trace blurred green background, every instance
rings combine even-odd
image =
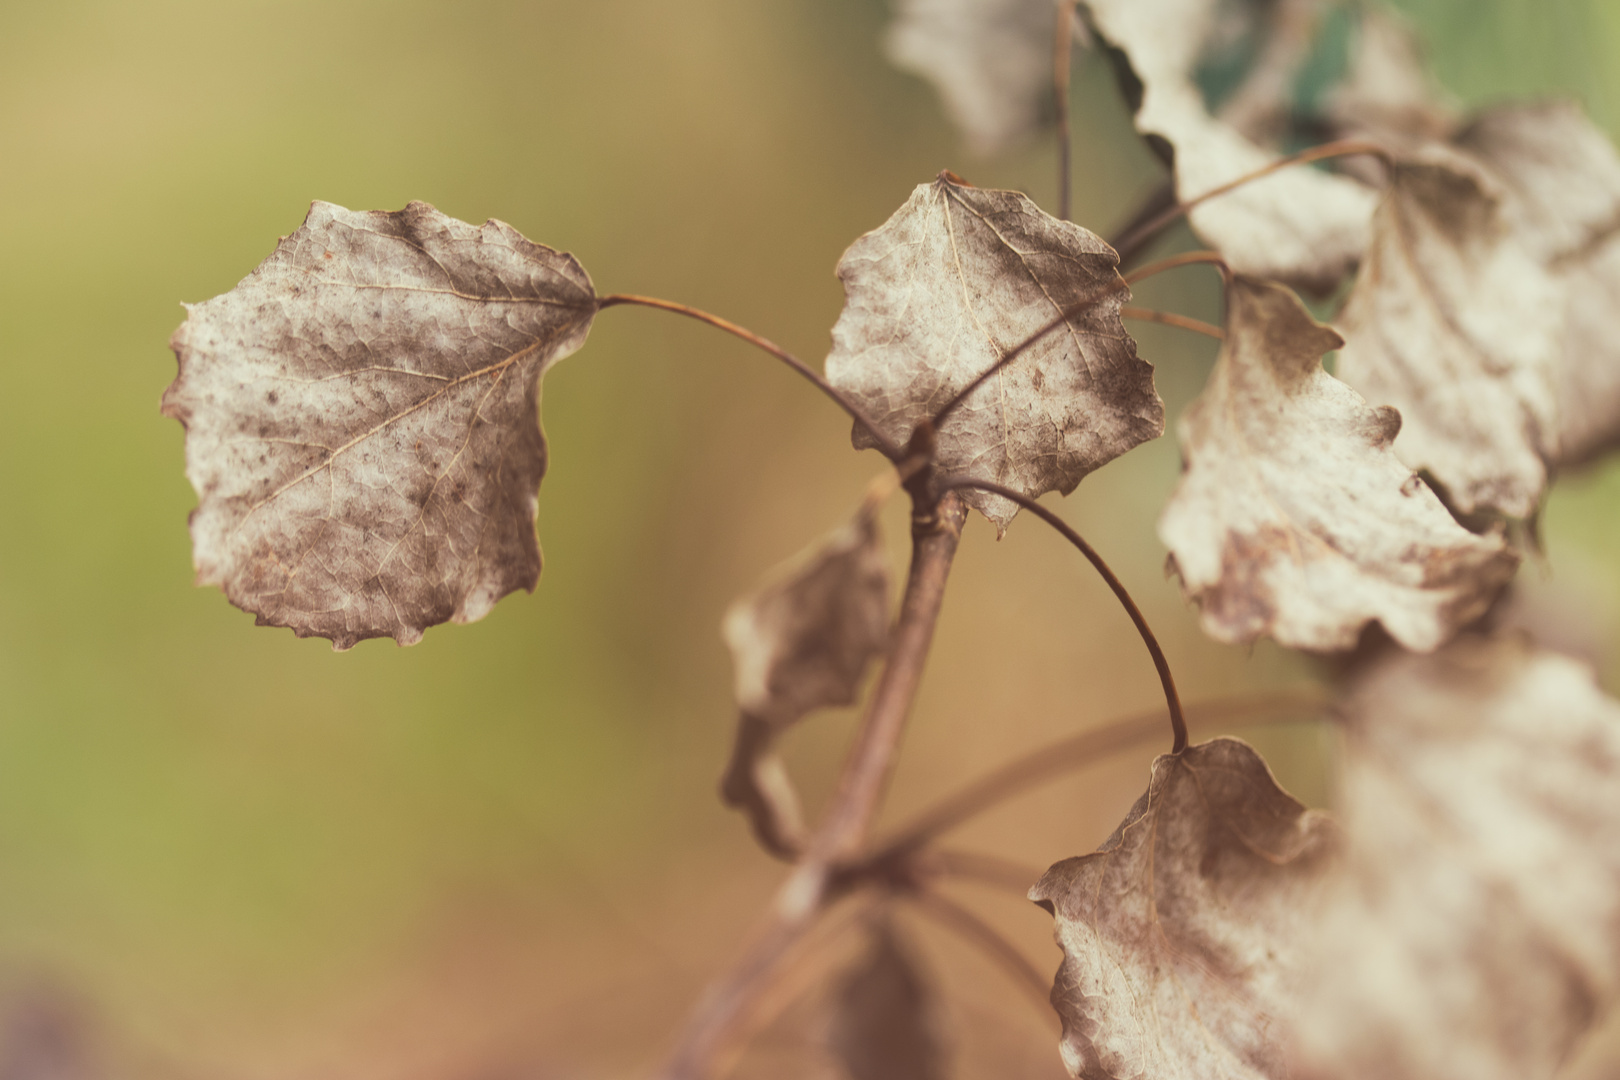
[[[436,628],[415,648],[370,641],[347,655],[267,629],[191,581],[181,428],[157,415],[180,305],[227,291],[299,223],[311,198],[387,210],[419,198],[473,223],[492,216],[580,257],[602,290],[658,294],[722,313],[819,362],[842,299],[832,270],[842,249],[942,167],[1055,204],[1051,138],[994,161],[967,156],[928,87],[884,62],[879,0],[526,0],[151,0],[0,3],[0,1005],[53,1013],[119,1076],[475,1079],[633,1075],[653,1061],[703,981],[723,964],[779,876],[712,794],[730,740],[730,669],[715,628],[728,601],[849,512],[880,459],[851,452],[839,413],[761,355],[695,324],[632,308],[604,313],[587,348],[547,376],[544,409],[554,462],[541,494],[542,583],[475,626]],[[972,523],[892,801],[901,813],[1024,748],[1157,701],[1152,670],[1108,594],[1054,537],[1021,519],[1000,544],[982,520]],[[1610,133],[1620,133],[1620,6],[1609,0],[1407,0],[1447,87],[1473,104],[1508,95],[1576,94]],[[1153,523],[1178,471],[1174,439],[1159,440],[1101,471],[1060,507],[1113,561],[1162,635],[1188,699],[1302,681],[1308,670],[1276,649],[1226,650],[1203,639],[1162,568]],[[1523,572],[1534,592],[1574,603],[1615,687],[1620,467],[1562,480],[1546,514],[1547,559]],[[968,839],[1036,866],[1095,847],[1142,787],[1153,746],[976,823]],[[1076,219],[1107,234],[1159,174],[1132,134],[1102,64],[1087,59],[1075,74]],[[979,961],[924,938],[963,1019],[962,1059],[1053,1072],[1052,1028]],[[1214,344],[1150,325],[1138,335],[1173,416],[1200,387]],[[1304,727],[1255,733],[1285,781],[1316,802],[1326,798],[1321,733]],[[812,802],[826,793],[850,716],[809,724],[789,748]],[[1216,319],[1214,275],[1188,271],[1144,285],[1139,302]],[[1025,903],[973,898],[1045,967],[1055,963],[1046,916]]]

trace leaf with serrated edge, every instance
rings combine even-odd
[[[827,379],[856,402],[885,434],[903,446],[915,428],[1003,356],[1072,308],[1066,322],[1027,349],[971,394],[947,419],[938,435],[936,462],[943,475],[992,481],[1033,497],[1054,489],[1068,494],[1086,474],[1163,431],[1163,407],[1152,385],[1152,366],[1139,357],[1118,313],[1129,292],[1115,269],[1118,257],[1104,241],[1083,228],[1047,215],[1020,193],[965,186],[944,176],[920,186],[884,226],[851,244],[838,265],[847,296],[826,364]],[[1004,498],[968,491],[963,498],[1003,529],[1018,509]],[[869,445],[857,424],[856,446]]]
[[[1176,192],[1183,201],[1197,197],[1277,160],[1279,155],[1263,145],[1264,134],[1245,123],[1246,131],[1211,114],[1193,77],[1202,54],[1230,14],[1218,0],[1084,0],[1098,34],[1123,52],[1143,90],[1134,125],[1142,134],[1161,138],[1173,148]],[[1238,271],[1297,282],[1317,290],[1331,289],[1355,264],[1365,246],[1376,196],[1357,181],[1311,169],[1293,168],[1256,180],[1193,209],[1188,218],[1193,228]],[[1290,47],[1258,73],[1274,88],[1286,87],[1290,80],[1278,76],[1303,64],[1308,54],[1309,28],[1289,30]],[[1298,22],[1314,20],[1313,3],[1284,5]],[[1287,105],[1279,101],[1247,105],[1247,111],[1262,117]]]
[[[1287,647],[1326,651],[1353,647],[1363,626],[1375,618],[1407,648],[1430,650],[1483,612],[1519,562],[1498,536],[1478,537],[1457,524],[1433,492],[1397,460],[1390,446],[1401,423],[1393,408],[1372,409],[1354,390],[1323,371],[1319,357],[1343,344],[1337,333],[1315,322],[1296,297],[1282,287],[1237,275],[1227,289],[1226,337],[1207,387],[1181,420],[1184,474],[1158,525],[1189,598],[1198,603],[1205,632],[1222,641],[1241,644],[1268,633]]]
[[[1050,106],[1053,83],[1053,42],[1058,6],[1053,0],[901,0],[886,39],[886,54],[895,66],[934,82],[949,115],[977,153],[1001,150],[1033,132]]]
[[[1397,168],[1377,212],[1367,257],[1339,323],[1347,342],[1338,359],[1338,374],[1372,403],[1397,407],[1404,421],[1394,449],[1407,466],[1428,471],[1444,488],[1449,504],[1464,514],[1486,509],[1524,519],[1536,510],[1547,479],[1546,465],[1557,447],[1556,367],[1561,338],[1561,296],[1554,282],[1518,236],[1499,185],[1479,165],[1453,151],[1433,145]]]
[[[539,377],[548,366],[582,345],[597,307],[590,279],[572,257],[528,241],[503,222],[468,226],[419,201],[398,212],[355,212],[317,201],[302,226],[231,292],[194,306],[172,340],[180,372],[163,397],[163,412],[186,425],[187,474],[200,498],[190,523],[199,583],[220,585],[231,601],[265,623],[331,639],[339,650],[380,635],[411,645],[430,624],[480,619],[502,595],[535,586],[541,563],[534,528],[536,493],[548,459],[538,419]]]
[[[1053,913],[1057,939],[1065,955],[1051,996],[1063,1022],[1062,1055],[1071,1073],[1086,1080],[1280,1080],[1287,1075],[1287,1029],[1305,973],[1298,963],[1301,942],[1315,931],[1310,918],[1337,858],[1337,831],[1327,816],[1308,810],[1279,788],[1259,754],[1238,739],[1220,738],[1156,760],[1149,789],[1096,854],[1057,863],[1030,892],[1030,897]]]
[[[1620,444],[1620,254],[1620,157],[1611,141],[1570,101],[1501,106],[1483,112],[1459,135],[1458,146],[1482,159],[1513,191],[1520,214],[1517,233],[1558,283],[1564,294],[1565,335],[1558,368],[1558,462],[1566,466],[1584,464]]]
[[[948,1073],[934,996],[927,978],[891,924],[884,923],[875,928],[869,948],[838,989],[828,1042],[851,1080],[942,1080]]]
[[[1529,1080],[1550,1077],[1620,988],[1620,704],[1602,694],[1585,666],[1518,641],[1465,637],[1430,657],[1394,655],[1358,680],[1343,706],[1346,736],[1340,798],[1346,842],[1344,885],[1309,944],[1325,976],[1304,1000],[1301,1038],[1310,1077],[1322,1080]]]
[[[796,796],[773,746],[782,731],[815,709],[853,704],[870,663],[886,649],[889,630],[889,568],[873,505],[865,505],[850,523],[833,533],[776,582],[732,605],[721,630],[734,658],[736,699],[740,712],[733,752],[720,787],[724,802],[747,810],[757,835],[767,849],[785,855],[795,850],[803,835],[802,817]]]

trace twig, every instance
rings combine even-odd
[[[612,294],[599,298],[597,305],[599,310],[621,305],[644,306],[683,315],[730,333],[772,355],[812,383],[868,432],[877,448],[891,461],[898,462],[904,457],[902,449],[879,430],[857,405],[805,363],[775,343],[719,316],[677,302],[631,294]]]
[[[1052,981],[1040,972],[1028,958],[997,931],[965,908],[932,890],[923,890],[905,895],[917,905],[919,911],[930,916],[941,926],[951,931],[981,950],[1010,976],[1020,987],[1028,992],[1042,1015],[1050,1021],[1053,1016],[1050,1001]]]
[[[1226,266],[1225,259],[1216,251],[1198,250],[1173,255],[1138,268],[1123,276],[1128,286],[1165,271],[1192,264],[1214,264],[1221,267]]]
[[[1058,144],[1059,170],[1059,217],[1066,221],[1071,219],[1071,137],[1069,114],[1069,99],[1072,47],[1074,34],[1075,0],[1063,0],[1057,7],[1054,41],[1053,85]]]
[[[1222,328],[1205,322],[1171,312],[1128,306],[1123,306],[1120,310],[1121,318],[1155,322],[1199,333],[1223,341],[1226,335]]]
[[[995,855],[950,849],[941,849],[925,852],[918,851],[913,860],[922,874],[968,880],[995,887],[1025,898],[1028,891],[1042,875],[1042,870]]]
[[[1168,208],[1176,204],[1175,184],[1173,178],[1167,177],[1155,187],[1130,216],[1123,225],[1114,231],[1109,242],[1118,254],[1121,266],[1127,265],[1154,237],[1140,232],[1141,225],[1155,219]],[[1131,246],[1124,245],[1127,239],[1134,240]]]
[[[922,674],[967,510],[957,495],[947,493],[932,506],[920,502],[914,507],[912,563],[891,650],[829,807],[810,840],[804,857],[778,892],[766,924],[741,959],[699,1002],[661,1076],[668,1080],[700,1080],[711,1075],[715,1064],[751,1029],[759,1000],[777,980],[780,963],[808,931],[831,896],[834,864],[846,860],[864,841],[893,766],[895,753]]]
[[[1173,734],[1172,753],[1180,753],[1187,746],[1187,729],[1171,671],[1158,641],[1123,584],[1096,551],[1066,522],[1031,498],[1001,485],[959,476],[939,483],[939,490],[976,489],[1000,496],[1014,502],[1038,516],[1061,534],[1086,557],[1115,594],[1136,627],[1151,656],[1160,679],[1167,705]]]
[[[1388,162],[1392,161],[1390,152],[1380,144],[1364,140],[1346,139],[1323,144],[1271,162],[1262,167],[1183,202],[1174,205],[1126,231],[1114,246],[1122,253],[1128,249],[1133,253],[1154,237],[1162,229],[1205,202],[1288,167],[1344,156],[1359,154],[1375,155]]]

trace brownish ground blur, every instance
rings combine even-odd
[[[531,1080],[645,1075],[702,987],[733,955],[781,875],[713,796],[730,734],[729,665],[715,628],[728,601],[848,513],[880,459],[854,453],[836,410],[759,354],[701,327],[641,309],[604,312],[587,348],[547,376],[544,412],[555,463],[541,493],[542,583],[475,626],[438,628],[412,650],[370,641],[348,655],[265,629],[191,581],[180,428],[156,414],[180,304],[226,291],[298,224],[310,199],[386,209],[420,197],[467,221],[496,216],[581,258],[601,289],[662,295],[720,312],[819,362],[842,299],[832,272],[840,251],[942,167],[1055,204],[1051,139],[990,162],[963,153],[929,89],[886,65],[879,44],[887,12],[874,0],[632,0],[435,3],[424,0],[61,0],[49,5],[0,0],[0,966],[0,1080],[208,1077],[212,1080]],[[1021,518],[1004,539],[972,520],[886,820],[891,824],[1000,760],[1158,701],[1152,667],[1107,591],[1052,534]],[[1556,91],[1580,94],[1611,133],[1620,125],[1620,15],[1607,0],[1412,0],[1444,79],[1467,100]],[[1111,559],[1162,636],[1187,700],[1299,684],[1309,667],[1269,646],[1234,651],[1204,640],[1162,569],[1153,523],[1178,471],[1174,440],[1165,438],[1100,471],[1059,507]],[[898,918],[941,987],[961,1077],[1058,1076],[1054,1018],[982,959],[902,909]],[[1547,560],[1523,576],[1615,673],[1620,469],[1565,480],[1547,512]],[[1040,868],[1097,845],[1137,795],[1164,737],[985,816],[956,840]],[[1096,61],[1075,75],[1076,219],[1106,234],[1157,175]],[[813,951],[803,986],[741,1063],[752,1077],[836,1076],[819,1045],[827,980],[862,937],[853,929]],[[1302,723],[1252,732],[1287,786],[1310,802],[1328,801],[1328,738]],[[1138,336],[1173,416],[1200,387],[1214,343],[1149,326]],[[1057,963],[1046,914],[1017,896],[964,885],[954,892],[1047,970]],[[852,716],[810,722],[788,749],[812,804],[826,796]],[[1196,268],[1144,285],[1139,303],[1215,319],[1214,277]],[[899,560],[906,520],[896,505],[886,521]]]

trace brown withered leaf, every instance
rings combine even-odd
[[[1280,788],[1255,750],[1237,740],[1223,737],[1156,760],[1149,789],[1097,853],[1055,864],[1029,895],[1052,912],[1064,957],[1051,998],[1063,1022],[1062,1055],[1071,1073],[1086,1080],[1152,1077],[1161,1080],[1279,1080],[1287,1074],[1288,1027],[1303,978],[1300,943],[1315,931],[1310,917],[1324,891],[1339,850],[1337,832],[1329,818],[1305,808]]]
[[[1535,650],[1518,640],[1468,637],[1429,657],[1394,655],[1364,677],[1345,703],[1346,739],[1341,787],[1346,848],[1344,886],[1311,943],[1324,976],[1304,1002],[1301,1040],[1309,1076],[1342,1080],[1529,1080],[1550,1077],[1620,988],[1620,706],[1600,692],[1589,670],[1567,658]]]
[[[839,988],[827,1041],[852,1080],[942,1080],[948,1073],[937,1005],[929,981],[891,924],[885,922],[875,928],[868,950]]]
[[[1315,322],[1296,297],[1284,287],[1237,275],[1227,284],[1226,340],[1203,393],[1185,412],[1180,433],[1185,472],[1158,525],[1188,597],[1199,604],[1204,630],[1219,640],[1239,644],[1269,633],[1285,646],[1322,651],[1351,648],[1365,623],[1376,619],[1407,648],[1428,651],[1482,613],[1518,563],[1499,537],[1479,537],[1458,525],[1432,491],[1396,459],[1391,447],[1401,419],[1393,409],[1370,407],[1356,392],[1324,371],[1319,357],[1343,344],[1336,332]]]
[[[739,723],[733,753],[720,787],[725,803],[746,810],[757,836],[767,849],[786,856],[796,850],[803,833],[799,803],[773,746],[780,733],[814,709],[852,704],[871,661],[886,649],[890,615],[888,562],[872,503],[867,503],[850,523],[833,533],[776,582],[732,605],[721,630],[733,656]]]
[[[529,242],[503,222],[473,227],[417,202],[396,213],[355,212],[317,201],[302,226],[231,292],[194,306],[172,340],[180,372],[163,397],[163,412],[187,426],[187,474],[200,498],[190,523],[199,582],[220,585],[232,602],[267,623],[330,639],[339,650],[378,635],[411,644],[433,623],[479,619],[508,591],[533,588],[541,567],[533,520],[547,449],[538,423],[539,375],[583,343],[597,306],[590,279],[572,257]]]
[[[904,446],[914,429],[1007,353],[1069,311],[1066,323],[1031,346],[972,393],[947,419],[938,435],[936,461],[943,474],[992,481],[1034,497],[1050,490],[1069,493],[1086,474],[1163,431],[1163,408],[1152,382],[1152,366],[1139,357],[1118,313],[1129,292],[1116,271],[1117,255],[1103,240],[1083,228],[1047,215],[1020,193],[969,187],[944,175],[920,187],[884,226],[858,239],[844,254],[837,269],[847,296],[825,367],[829,382],[854,399],[885,434]],[[1003,529],[1018,509],[1004,498],[968,491],[963,498]],[[857,426],[856,446],[871,445]]]
[[[1280,119],[1288,115],[1293,78],[1308,59],[1313,33],[1323,5],[1312,0],[1295,0],[1269,5],[1201,0],[1086,0],[1085,6],[1099,35],[1123,52],[1142,91],[1134,122],[1139,132],[1173,149],[1176,191],[1183,201],[1199,196],[1279,159],[1270,145]],[[1355,180],[1309,168],[1284,169],[1196,207],[1188,217],[1193,229],[1240,271],[1294,282],[1322,292],[1330,289],[1354,266],[1365,247],[1376,195]],[[1247,86],[1238,89],[1219,115],[1212,114],[1195,79],[1199,63],[1214,44],[1232,33],[1232,20],[1265,19],[1265,40]]]
[[[1058,5],[1052,0],[900,0],[885,42],[887,56],[897,67],[933,82],[943,101],[947,113],[978,154],[1001,150],[1033,132],[1050,110],[1053,82],[1053,47]]]
[[[1515,194],[1519,235],[1564,291],[1565,336],[1558,367],[1558,460],[1561,465],[1580,465],[1620,444],[1620,254],[1620,156],[1607,136],[1572,102],[1557,101],[1504,106],[1484,111],[1459,135],[1458,145],[1488,164]]]
[[[1499,184],[1474,161],[1441,146],[1430,146],[1397,167],[1376,214],[1368,254],[1339,323],[1347,342],[1338,359],[1338,375],[1375,404],[1397,407],[1403,420],[1395,451],[1406,465],[1427,471],[1444,486],[1450,505],[1466,515],[1485,509],[1524,519],[1534,513],[1547,481],[1546,461],[1556,452],[1558,438],[1555,375],[1562,330],[1561,297],[1554,281],[1521,240]]]

